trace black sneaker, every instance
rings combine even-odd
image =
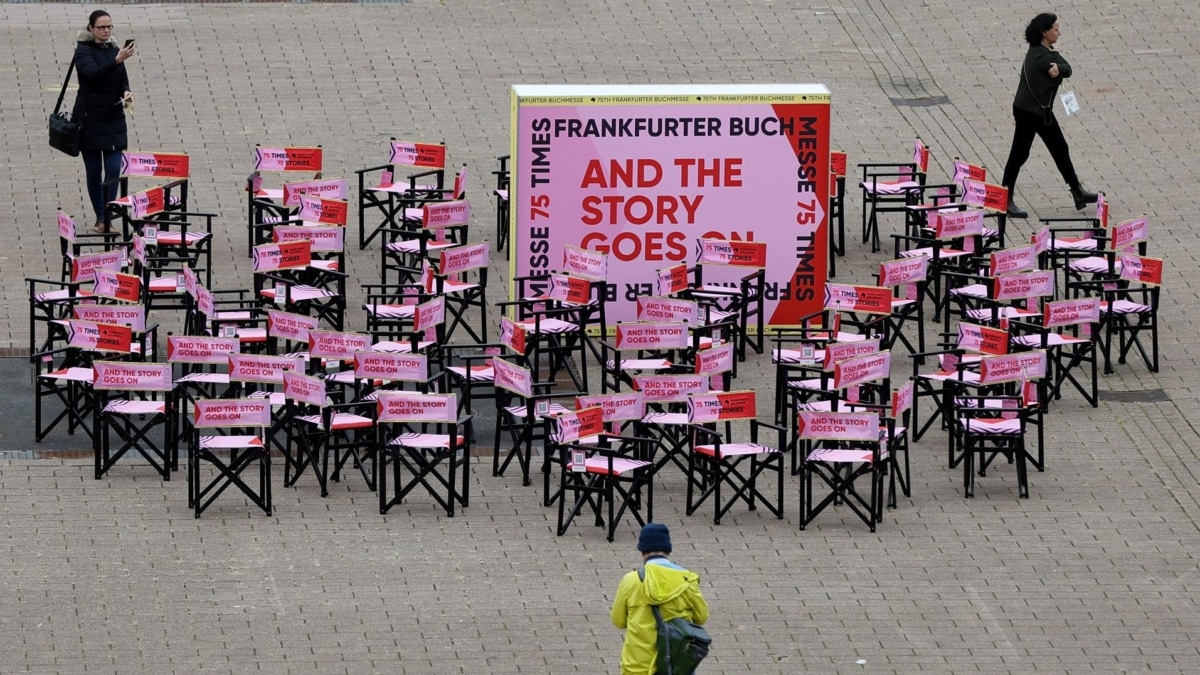
[[[1007,206],[1007,215],[1014,218],[1023,219],[1028,218],[1028,213],[1016,205],[1014,200],[1010,199]]]

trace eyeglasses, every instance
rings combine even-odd
[[[112,24],[108,25],[103,25],[105,26],[97,25],[93,25],[94,29],[103,31],[106,30],[112,30],[114,26]]]

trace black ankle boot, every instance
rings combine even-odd
[[[1096,203],[1097,197],[1096,193],[1086,191],[1081,185],[1077,188],[1071,188],[1070,191],[1074,201],[1075,208],[1080,211],[1088,204]]]
[[[1012,197],[1010,197],[1008,201],[1007,210],[1007,215],[1014,218],[1023,219],[1028,218],[1028,213],[1016,205]]]

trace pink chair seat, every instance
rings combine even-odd
[[[94,370],[91,368],[72,367],[49,372],[40,375],[40,379],[53,380],[61,380],[83,382],[90,383],[94,381]]]
[[[645,415],[642,419],[642,423],[655,424],[663,426],[682,425],[688,424],[688,417],[687,413],[664,413],[652,412]]]
[[[200,436],[200,448],[205,449],[242,449],[253,448],[260,449],[264,447],[263,441],[259,438],[255,436],[243,435],[236,435],[224,436],[219,435],[215,436]]]
[[[413,317],[415,313],[416,305],[374,304],[364,304],[363,307],[367,314],[381,318],[409,318]]]
[[[408,433],[404,433],[388,442],[389,446],[394,446],[424,449],[450,448],[451,438],[450,434]],[[460,435],[455,437],[455,445],[461,446],[464,442],[464,437]]]
[[[523,405],[519,406],[512,406],[503,408],[505,412],[515,418],[526,418],[528,407]],[[555,415],[568,412],[567,408],[557,403],[551,402],[549,408],[549,415]]]
[[[1140,314],[1151,313],[1154,311],[1152,305],[1143,304],[1125,300],[1118,300],[1111,303],[1101,302],[1101,312],[1106,313],[1111,312],[1115,314]]]
[[[899,254],[901,258],[913,258],[923,256],[932,258],[934,253],[933,247],[924,247],[903,251]],[[945,259],[968,255],[968,252],[955,249],[949,249],[943,248],[938,250],[938,259]]]
[[[807,460],[811,462],[836,463],[870,463],[874,457],[872,451],[860,449],[826,449],[822,448],[814,451],[808,455]],[[889,454],[885,451],[880,451],[880,459],[885,459]]]
[[[229,375],[226,373],[190,373],[180,377],[175,380],[176,384],[195,382],[193,383],[216,384],[229,384]]]
[[[959,420],[960,426],[964,426],[969,431],[974,433],[1008,435],[1019,435],[1021,432],[1020,419],[995,419],[969,418],[965,420]]]
[[[351,429],[368,428],[374,425],[374,421],[369,418],[348,413],[336,413],[332,416],[331,423],[331,430],[338,431]],[[304,415],[296,418],[312,425],[320,426],[323,420],[321,415]]]
[[[493,367],[489,365],[487,366],[469,366],[471,368],[455,366],[449,367],[448,370],[459,378],[467,380],[470,382],[494,382],[495,376],[495,372]]]
[[[73,298],[88,297],[92,295],[89,291],[82,289],[77,290],[73,297],[69,289],[62,289],[38,294],[34,296],[35,301],[39,303],[65,301]]]
[[[291,301],[298,302],[336,297],[338,295],[332,291],[315,287],[308,285],[295,285],[290,288],[289,297]],[[267,299],[274,300],[276,295],[274,288],[266,288],[260,291],[260,295]]]
[[[421,249],[421,240],[417,239],[406,240],[388,243],[386,246],[389,251],[412,254],[419,253]],[[456,246],[457,244],[450,242],[427,241],[425,244],[425,251],[435,251]]]
[[[729,443],[721,445],[719,456],[715,445],[699,445],[694,447],[694,451],[700,454],[721,459],[728,457],[732,457],[765,454],[776,454],[782,450],[754,443]]]
[[[661,370],[671,368],[673,363],[666,359],[621,359],[621,370]],[[614,362],[610,360],[606,364],[609,369],[614,368]]]
[[[102,412],[126,415],[156,415],[165,413],[165,401],[119,400],[115,400],[108,403]]]
[[[907,190],[920,187],[922,185],[915,181],[896,181],[892,182],[876,181],[861,182],[860,187],[869,195],[873,194],[878,195],[898,195],[903,193]]]
[[[578,330],[578,325],[574,323],[552,318],[542,320],[536,324],[533,320],[518,322],[530,332],[536,332],[544,334],[558,334],[570,332]]]
[[[412,343],[408,341],[380,341],[371,346],[373,351],[388,353],[412,353]],[[432,341],[417,341],[417,351],[423,351],[435,343]]]
[[[610,461],[607,457],[600,456],[588,457],[584,464],[586,473],[604,475],[623,476],[635,471],[652,465],[651,462],[620,457],[613,458],[610,462],[613,470],[609,471]],[[573,471],[577,465],[573,463],[568,463],[567,472]]]
[[[184,237],[182,233],[177,231],[159,231],[153,243],[160,246],[177,246],[182,245],[184,241]],[[204,232],[193,232],[189,231],[186,236],[186,240],[187,244],[191,245],[210,238],[211,234]]]

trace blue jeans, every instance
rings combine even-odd
[[[121,168],[122,151],[83,150],[81,154],[85,165],[87,191],[98,223],[104,222],[105,205],[117,198]]]

